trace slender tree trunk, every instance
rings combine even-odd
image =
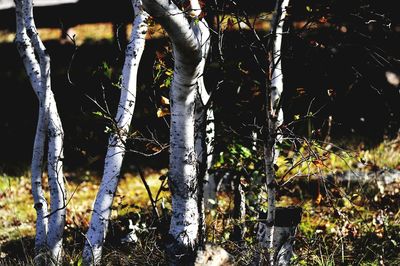
[[[31,82],[33,88],[39,100],[39,114],[33,151],[32,162],[32,192],[35,204],[37,215],[35,247],[36,253],[38,254],[48,249],[53,260],[47,264],[62,264],[62,239],[64,228],[65,219],[66,195],[62,165],[63,131],[60,118],[59,117],[54,96],[51,90],[50,67],[50,57],[38,35],[33,18],[33,9],[31,0],[16,0],[16,17],[17,27],[16,42],[18,50],[23,60],[24,65]],[[47,203],[44,197],[42,185],[42,168],[45,142],[47,130],[49,134],[48,161],[48,172],[50,191],[50,203],[51,209],[49,214],[47,208]],[[36,58],[35,51],[38,54],[39,62]]]
[[[110,217],[112,204],[120,176],[121,165],[125,154],[125,141],[127,137],[134,110],[136,98],[137,74],[139,64],[145,45],[145,38],[148,26],[147,23],[148,15],[142,8],[142,2],[139,0],[132,0],[135,16],[132,28],[131,39],[126,49],[125,60],[122,76],[122,83],[120,100],[116,117],[116,132],[110,135],[105,161],[103,177],[95,202],[91,220],[83,253],[83,260],[85,265],[99,265],[100,263],[103,243],[105,238]]]
[[[266,116],[266,129],[264,143],[264,151],[265,169],[268,200],[267,226],[272,226],[275,218],[275,203],[276,183],[276,179],[274,165],[275,159],[275,144],[277,140],[277,128],[282,122],[283,112],[280,107],[280,98],[283,88],[281,61],[280,46],[282,42],[283,25],[287,7],[289,0],[285,0],[283,1],[277,0],[274,17],[272,23],[273,33],[276,34],[274,42],[270,47],[272,47],[270,58],[270,68],[269,72],[270,78],[267,82]]]
[[[170,144],[170,159],[169,184],[172,195],[172,212],[171,223],[169,232],[170,240],[167,246],[168,259],[172,265],[193,265],[198,242],[199,224],[200,217],[198,207],[198,183],[196,169],[197,162],[195,148],[195,120],[194,111],[197,82],[201,68],[200,64],[202,55],[200,44],[184,13],[170,0],[144,0],[144,5],[147,11],[160,22],[167,32],[172,42],[174,58],[174,75],[170,91],[171,111]]]
[[[206,160],[207,166],[203,180],[204,180],[203,194],[205,205],[205,210],[209,209],[214,205],[210,202],[216,202],[216,184],[214,175],[211,173],[209,171],[213,165],[214,159],[214,140],[215,134],[214,113],[212,107],[207,110],[206,125],[206,144],[207,156]]]
[[[271,76],[270,84],[270,103],[271,107],[270,111],[274,129],[276,133],[279,126],[281,126],[283,122],[283,110],[281,107],[281,98],[284,86],[283,81],[282,59],[281,54],[283,34],[284,34],[283,28],[287,12],[286,10],[289,5],[289,0],[280,0],[282,1],[276,0],[281,3],[279,10],[275,10],[277,11],[275,23],[277,23],[275,34],[275,40],[273,46],[272,55],[270,59],[270,70],[269,72]],[[282,134],[276,134],[276,140],[279,143],[282,139]],[[279,150],[275,149],[274,160],[276,160],[279,154]]]
[[[198,40],[201,45],[202,53],[202,60],[200,64],[200,69],[201,73],[199,74],[196,100],[195,107],[195,148],[197,157],[198,165],[199,195],[199,209],[200,217],[199,246],[203,247],[205,240],[205,211],[210,205],[208,201],[210,198],[215,199],[215,182],[213,177],[209,173],[212,162],[214,132],[213,111],[210,107],[209,102],[210,97],[206,89],[203,78],[205,65],[210,46],[210,33],[207,22],[203,19],[196,22],[192,22],[191,25]]]
[[[39,113],[34,143],[31,167],[31,173],[32,193],[34,201],[34,206],[37,214],[36,225],[35,250],[37,255],[46,250],[46,243],[48,226],[48,222],[46,217],[48,213],[47,206],[47,202],[45,198],[42,183],[42,168],[45,144],[46,136],[46,128],[45,119],[46,113],[44,99],[44,90],[42,92],[40,71],[40,67],[36,59],[34,49],[32,46],[31,41],[27,34],[22,12],[22,1],[16,1],[16,38],[15,42],[19,53],[23,61],[24,67],[29,77],[30,82],[39,101]]]
[[[292,248],[296,227],[300,221],[301,213],[301,208],[282,208],[276,209],[275,202],[276,187],[277,187],[274,164],[279,154],[276,148],[276,143],[282,141],[282,136],[278,134],[278,129],[283,121],[283,112],[281,108],[281,97],[283,89],[283,75],[281,61],[281,54],[283,31],[283,26],[286,15],[289,0],[277,0],[274,17],[272,24],[272,31],[275,38],[268,46],[270,50],[270,63],[269,76],[267,81],[266,118],[266,125],[264,141],[264,155],[265,165],[266,183],[268,198],[268,209],[265,223],[260,216],[260,221],[257,236],[262,252],[256,256],[256,264],[262,264],[267,263],[267,265],[289,265],[291,256],[293,252]],[[260,257],[261,253],[264,256]]]
[[[203,197],[205,209],[209,209],[211,205],[208,199],[215,200],[216,196],[216,183],[213,175],[209,173],[209,169],[212,167],[213,161],[214,141],[215,133],[214,114],[212,106],[209,102],[210,96],[207,91],[204,83],[203,74],[199,77],[198,84],[199,88],[196,103],[196,123],[202,126],[202,131],[196,130],[197,135],[196,142],[196,147],[200,146],[197,141],[201,139],[201,149],[199,149],[198,155],[202,153],[201,164],[204,164],[204,173],[202,179],[204,184],[203,189]],[[201,40],[202,40],[203,59],[202,64],[204,64],[207,57],[210,45],[210,38],[211,38],[207,22],[203,18],[199,23],[201,31],[203,35]],[[202,65],[202,69],[204,69],[204,65]],[[201,110],[197,110],[198,107]]]
[[[232,240],[240,244],[243,240],[245,235],[246,229],[245,223],[246,207],[246,202],[245,193],[242,186],[241,181],[241,176],[237,174],[234,178],[234,204],[233,217],[235,221],[235,224],[233,229]]]
[[[62,263],[62,241],[65,223],[66,213],[66,191],[64,182],[63,165],[63,147],[64,133],[60,117],[59,116],[53,94],[50,91],[49,122],[49,126],[48,134],[49,138],[48,145],[48,174],[50,194],[50,203],[51,208],[48,223],[49,229],[47,237],[47,242],[53,258],[56,258],[57,263]]]

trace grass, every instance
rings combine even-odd
[[[89,41],[112,40],[114,36],[114,31],[112,23],[95,23],[93,24],[83,24],[74,26],[69,29],[68,33],[71,38],[74,37],[77,45],[81,45],[85,42]],[[44,42],[50,40],[71,41],[69,40],[61,40],[62,34],[61,29],[53,28],[38,28],[39,35]],[[146,37],[148,39],[153,38],[159,38],[165,36],[165,32],[164,32],[159,24],[152,24]],[[5,42],[13,42],[15,38],[15,33],[8,30],[0,30],[0,43]],[[129,24],[126,28],[126,32],[127,36],[130,36],[132,26]]]
[[[76,45],[80,45],[87,41],[99,41],[104,39],[111,40],[114,36],[114,31],[112,23],[95,23],[91,24],[83,24],[74,26],[69,29],[69,34],[72,38],[75,34]],[[248,21],[243,17],[237,17],[230,15],[219,16],[220,29],[224,30],[236,30],[243,29],[248,30],[250,26],[259,31],[269,31],[270,25],[271,13],[262,13],[257,16],[250,16]],[[38,31],[42,41],[55,40],[60,40],[62,35],[61,29],[55,28],[40,28]],[[149,32],[146,37],[147,39],[164,37],[166,34],[159,24],[150,22]],[[0,42],[13,42],[15,37],[15,33],[8,30],[0,30]],[[126,28],[126,33],[129,37],[131,30],[131,24],[128,24]]]
[[[343,147],[323,144],[316,141],[304,141],[299,147],[297,151],[292,150],[279,157],[277,161],[278,168],[277,173],[278,178],[283,178],[283,181],[299,176],[301,177],[306,176],[310,177],[315,176],[320,176],[332,173],[338,173],[348,171],[353,171],[357,170],[366,172],[387,169],[396,169],[400,170],[400,137],[394,140],[386,140],[374,147],[366,149],[363,144],[353,145],[348,143]]]
[[[78,45],[82,44],[87,39],[93,40],[112,39],[113,35],[113,28],[111,23],[99,23],[95,24],[87,24],[79,25],[72,27],[70,33],[71,33],[76,35],[76,40]],[[43,41],[54,40],[61,39],[62,33],[61,29],[53,28],[38,28],[39,35]],[[7,30],[0,30],[0,42],[13,42],[15,37],[15,33]]]
[[[287,188],[277,193],[280,205],[300,205],[303,209],[302,221],[299,226],[296,240],[294,265],[398,265],[400,261],[400,213],[398,206],[400,199],[400,183],[391,184],[381,191],[373,184],[345,186],[327,183],[319,190],[316,196],[311,184],[305,178],[298,178],[287,184]],[[148,195],[139,176],[133,173],[126,173],[121,179],[113,205],[112,218],[105,246],[104,257],[105,265],[117,264],[122,265],[163,265],[165,261],[162,244],[163,234],[167,231],[168,222],[161,226],[154,223],[154,219]],[[25,176],[18,177],[0,176],[0,264],[11,265],[16,261],[32,262],[35,213],[31,194],[30,180]],[[98,188],[100,178],[88,173],[67,173],[69,196],[75,191],[67,208],[66,232],[64,237],[66,249],[65,265],[78,265],[84,239],[83,235],[88,226],[91,208]],[[240,244],[231,241],[229,236],[235,222],[231,217],[233,198],[229,191],[221,191],[218,195],[217,207],[207,214],[208,241],[223,247],[234,256],[237,265],[247,265],[251,260],[254,240],[255,220],[250,217],[246,220],[247,230],[245,241]],[[387,141],[369,150],[365,150],[360,146],[347,153],[347,157],[335,154],[332,149],[321,165],[310,160],[304,162],[308,167],[301,165],[292,173],[310,174],[304,170],[328,172],[334,170],[352,169],[358,165],[363,157],[364,170],[372,164],[380,168],[386,167],[399,168],[400,149],[398,141]],[[138,244],[121,244],[120,240],[127,232],[126,226],[128,219],[135,220],[141,229]],[[162,182],[159,177],[166,174],[166,169],[157,172],[145,170],[146,180],[155,198]],[[167,213],[170,209],[168,191],[163,190],[159,196],[165,200]],[[323,155],[322,147],[315,148]],[[309,152],[304,147],[303,156]]]
[[[33,206],[33,199],[31,193],[31,189],[30,180],[24,176],[18,177],[0,176],[0,253],[2,257],[11,255],[3,252],[2,246],[8,243],[24,238],[33,238],[35,233],[35,223],[36,215]],[[92,207],[99,185],[99,179],[87,173],[78,176],[74,174],[67,174],[67,187],[69,192],[68,199],[71,199],[67,207],[67,217],[66,224],[69,229],[79,228],[81,231],[86,230],[89,224],[90,215]],[[114,201],[112,213],[112,219],[132,213],[140,213],[142,209],[148,209],[150,205],[149,198],[141,180],[137,175],[129,174],[125,174],[121,180]],[[161,183],[159,179],[160,174],[165,173],[165,169],[160,172],[153,172],[147,171],[146,179],[153,194],[156,195]],[[159,197],[167,197],[167,194],[164,190]],[[44,185],[47,186],[46,181]]]

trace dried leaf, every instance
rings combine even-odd
[[[327,92],[328,96],[332,97],[336,96],[336,93],[334,89],[328,89]]]
[[[167,69],[165,72],[166,75],[168,76],[172,76],[173,74],[173,70],[171,69]]]
[[[157,116],[158,118],[163,117],[167,115],[170,115],[170,112],[168,108],[158,108],[157,112]]]
[[[165,105],[169,105],[170,103],[169,99],[163,96],[161,96],[161,104]]]
[[[297,88],[296,91],[299,96],[306,94],[306,90],[303,88]]]
[[[315,200],[315,204],[319,205],[321,202],[323,198],[322,194],[320,193],[319,192]]]
[[[322,167],[326,166],[325,165],[322,160],[318,159],[317,159],[313,161],[313,164],[319,168]]]
[[[327,23],[328,19],[327,21],[327,17],[326,19],[323,15],[319,20],[320,23]]]

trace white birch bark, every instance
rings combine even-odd
[[[200,4],[198,0],[189,0],[190,4],[190,16],[194,18],[199,16],[201,13],[201,8]],[[208,54],[208,51],[207,52]]]
[[[63,169],[63,147],[64,133],[60,117],[59,116],[55,100],[52,91],[49,94],[50,101],[49,105],[49,115],[48,134],[49,138],[48,143],[48,174],[50,194],[50,214],[48,222],[49,229],[47,237],[47,243],[53,257],[57,262],[57,264],[61,264],[62,260],[62,242],[64,230],[66,214],[66,196],[67,196],[65,187]]]
[[[205,116],[205,121],[201,123],[205,123],[205,143],[206,148],[204,152],[206,152],[206,171],[204,175],[204,184],[203,195],[206,207],[209,206],[208,201],[210,199],[215,200],[216,186],[214,176],[207,171],[211,168],[213,161],[214,143],[215,131],[214,116],[214,112],[211,106],[208,106]],[[199,23],[199,27],[201,34],[202,32],[201,42],[203,58],[201,64],[201,68],[204,72],[204,68],[210,47],[211,39],[209,27],[203,18]],[[203,107],[209,102],[210,96],[207,92],[204,82],[203,73],[202,73],[198,80],[199,92],[202,104]]]
[[[34,201],[34,206],[37,214],[36,223],[35,252],[37,255],[46,250],[46,243],[48,226],[48,222],[46,217],[48,213],[47,206],[47,202],[45,198],[42,183],[42,168],[46,133],[44,99],[44,93],[41,86],[40,67],[36,59],[34,51],[30,39],[27,34],[22,12],[22,5],[21,1],[16,1],[16,38],[15,42],[19,53],[23,61],[24,67],[28,75],[30,82],[39,101],[39,110],[38,119],[34,143],[31,167],[31,173],[32,193]]]
[[[294,241],[288,241],[290,235],[293,240],[295,229],[297,224],[289,226],[282,226],[277,222],[275,201],[276,185],[276,177],[274,164],[279,154],[276,148],[276,142],[280,142],[283,137],[278,134],[278,127],[283,123],[283,113],[280,102],[283,89],[283,75],[281,61],[281,53],[284,21],[287,13],[286,10],[289,4],[289,0],[278,1],[276,2],[275,17],[272,23],[272,28],[274,29],[275,37],[271,53],[270,72],[269,70],[271,80],[269,91],[267,91],[267,119],[266,123],[267,127],[267,131],[264,148],[264,154],[267,192],[268,196],[268,210],[265,224],[260,222],[257,237],[262,249],[264,249],[269,265],[288,265],[292,254],[292,250],[291,246]],[[282,213],[290,210],[282,209]],[[293,231],[293,234],[287,233]]]
[[[62,166],[63,152],[63,131],[61,121],[58,114],[54,97],[51,91],[50,66],[50,57],[44,45],[38,35],[34,21],[33,12],[32,0],[22,0],[23,5],[22,8],[25,25],[26,25],[27,33],[31,40],[34,48],[37,53],[39,58],[41,79],[41,86],[44,93],[44,107],[46,111],[46,128],[48,128],[49,139],[48,154],[48,174],[50,193],[50,213],[48,219],[47,245],[53,259],[57,264],[61,264],[62,258],[62,238],[65,224],[66,196]]]
[[[171,240],[167,247],[170,263],[174,265],[193,265],[198,240],[199,226],[198,193],[198,184],[196,172],[196,160],[194,131],[195,127],[195,121],[194,112],[197,81],[200,72],[201,48],[198,40],[184,13],[170,0],[144,0],[143,3],[147,11],[160,22],[167,32],[172,42],[174,59],[174,74],[170,91],[171,113],[170,142],[170,159],[169,184],[172,195],[172,214],[169,234]]]
[[[216,184],[214,175],[209,172],[213,164],[214,160],[214,140],[215,134],[214,113],[210,106],[207,110],[206,123],[206,139],[207,161],[207,169],[205,173],[204,180],[203,196],[205,203],[205,210],[209,209],[212,205],[210,199],[214,202],[216,201]]]
[[[195,105],[195,147],[198,165],[199,195],[198,204],[199,202],[199,211],[201,220],[199,240],[202,247],[205,238],[205,210],[210,208],[209,198],[215,200],[215,191],[216,187],[214,179],[208,172],[212,165],[213,156],[214,122],[213,111],[208,104],[210,96],[206,89],[203,78],[205,65],[210,47],[210,33],[207,22],[203,19],[197,21],[193,21],[191,25],[198,40],[201,46],[202,54],[202,59],[200,65],[200,73],[199,73],[197,93]]]
[[[264,265],[267,260],[267,265],[277,265],[282,266],[290,264],[290,260],[293,255],[293,245],[297,228],[301,218],[302,211],[300,207],[288,207],[286,208],[276,208],[276,219],[273,226],[271,227],[264,223],[259,223],[258,227],[257,238],[261,246],[264,250],[257,259],[257,265],[259,264]]]
[[[279,0],[277,0],[277,5],[275,17],[272,27],[276,27],[276,35],[272,50],[272,56],[270,64],[270,68],[271,82],[268,94],[269,92],[270,95],[267,100],[267,119],[266,123],[268,128],[265,141],[264,150],[265,167],[267,182],[268,206],[267,225],[272,225],[274,221],[275,203],[275,189],[276,185],[274,165],[275,159],[275,148],[277,128],[282,122],[283,117],[283,113],[279,105],[280,98],[283,88],[282,70],[280,60],[280,54],[282,39],[283,27],[284,19],[286,15],[286,8],[288,5],[289,0],[283,0],[282,4],[279,7]]]
[[[142,4],[141,0],[132,0],[135,17],[132,26],[131,38],[125,52],[125,60],[122,72],[121,94],[117,113],[115,117],[117,132],[112,133],[109,139],[108,148],[105,160],[104,171],[102,181],[95,201],[90,224],[86,237],[86,241],[83,253],[83,260],[85,265],[99,265],[100,263],[103,243],[105,238],[110,217],[112,204],[118,183],[119,179],[122,162],[125,154],[125,144],[134,111],[136,98],[137,76],[138,68],[145,44],[145,38],[148,27],[147,23],[148,15],[142,8]]]
[[[283,90],[283,79],[282,64],[281,51],[282,47],[283,31],[284,21],[287,14],[287,8],[289,4],[289,0],[283,0],[280,8],[281,12],[277,22],[278,23],[276,28],[274,46],[273,44],[271,75],[271,96],[272,112],[272,116],[276,119],[274,127],[277,129],[283,122],[283,111],[281,107],[281,97]],[[282,139],[281,135],[277,136],[277,141],[280,141]]]
[[[241,184],[241,179],[240,175],[236,175],[235,177],[234,175],[234,204],[233,217],[235,220],[235,222],[233,230],[232,239],[240,245],[243,240],[245,235],[246,229],[245,223],[246,207],[246,202],[245,193]]]
[[[35,248],[37,253],[43,251],[45,242],[45,249],[49,249],[52,260],[49,264],[61,264],[62,239],[64,228],[65,218],[66,196],[62,166],[63,132],[61,121],[59,117],[54,96],[51,90],[50,67],[50,57],[37,32],[33,17],[33,8],[31,0],[16,0],[16,6],[17,28],[16,40],[17,46],[33,88],[39,100],[39,114],[32,159],[32,192],[34,199],[37,216]],[[48,160],[48,173],[50,192],[50,214],[48,214],[47,205],[44,195],[41,181],[42,175],[41,167],[43,162],[44,148],[47,130],[49,135]],[[36,59],[35,50],[38,56],[39,61]]]

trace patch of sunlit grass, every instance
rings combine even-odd
[[[0,243],[5,242],[23,237],[34,236],[36,215],[31,191],[30,179],[26,177],[18,177],[0,176]],[[87,177],[82,181],[78,181],[76,177],[68,177],[67,173],[67,187],[68,191],[67,198],[67,225],[75,227],[87,228],[89,221],[92,208],[100,183],[99,178]],[[148,194],[139,176],[135,174],[125,174],[121,180],[114,200],[113,207],[112,218],[140,210],[140,208],[150,208],[150,202]],[[155,198],[162,182],[158,177],[167,171],[162,169],[161,173],[157,172],[152,172],[146,173],[146,180],[152,193],[153,198]],[[159,199],[168,197],[169,193],[163,189],[159,195]],[[44,182],[44,187],[47,187],[47,182]],[[46,198],[49,198],[48,193],[46,193]]]
[[[76,42],[79,46],[80,45],[86,41],[90,40],[93,41],[98,41],[104,39],[112,39],[113,37],[113,27],[111,23],[97,23],[95,24],[86,24],[78,25],[70,29],[70,34],[75,35]]]
[[[365,149],[363,145],[359,145],[351,149],[341,148],[337,146],[326,145],[324,146],[316,142],[306,142],[296,151],[290,151],[280,155],[277,160],[277,177],[286,180],[296,178],[317,178],[332,173],[350,171],[372,171],[380,169],[400,169],[400,138],[390,141],[385,141],[373,148],[369,149]]]
[[[400,137],[395,140],[391,141],[385,141],[380,144],[376,147],[372,149],[368,150],[364,150],[360,152],[360,157],[364,158],[364,161],[371,164],[374,164],[381,168],[385,167],[392,168],[400,168]]]
[[[113,35],[112,23],[97,23],[95,24],[86,24],[78,25],[74,27],[70,28],[69,34],[73,36],[74,34],[78,45],[81,44],[87,39],[93,40],[112,39]],[[42,41],[55,40],[60,40],[62,36],[62,32],[61,29],[55,28],[38,28],[39,35]],[[10,42],[14,41],[15,37],[15,33],[8,30],[0,30],[0,42]]]
[[[68,29],[68,39],[62,41],[70,41],[69,38],[74,38],[77,45],[81,45],[86,42],[91,41],[112,40],[114,37],[114,28],[112,23],[95,23],[93,24],[85,24],[77,25]],[[55,28],[39,28],[38,31],[42,41],[57,40],[61,41],[62,35],[61,29]],[[147,33],[146,39],[154,39],[161,38],[166,36],[165,32],[159,24],[152,23],[149,28],[148,35]],[[15,38],[15,33],[8,30],[0,30],[0,43],[5,42],[13,42]],[[130,36],[132,25],[128,24],[126,28],[126,36]]]
[[[142,209],[151,209],[152,207],[149,193],[145,188],[140,176],[129,174],[125,174],[121,181],[117,191],[116,199],[113,206],[113,217],[122,216],[131,213],[136,213]],[[164,198],[166,203],[170,201],[166,199],[170,198],[169,197],[169,191],[165,191],[165,189],[161,189],[162,181],[159,176],[166,174],[167,170],[162,170],[159,172],[149,172],[146,176],[146,182],[151,192],[151,196],[154,200],[158,200],[157,205],[159,207],[163,198]],[[170,206],[169,202],[166,206],[166,207]]]
[[[0,242],[25,236],[30,236],[34,234],[34,231],[32,227],[32,222],[35,218],[35,212],[33,206],[33,201],[30,192],[31,188],[30,184],[30,180],[24,177],[18,177],[0,176]]]
[[[272,13],[264,13],[266,12],[258,14],[257,16],[234,16],[225,14],[221,15],[214,19],[215,28],[219,28],[224,31],[225,30],[245,30],[254,29],[260,31],[270,31],[270,22],[272,18]]]

